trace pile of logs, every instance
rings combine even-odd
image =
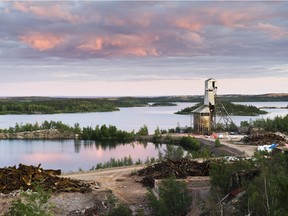
[[[15,167],[17,166],[0,168],[0,193],[9,193],[15,190],[19,190],[21,188],[24,190],[30,189],[34,189],[35,183],[39,184],[45,190],[51,189],[52,191],[63,192],[87,192],[91,190],[90,185],[80,181],[67,178],[63,178],[56,176],[61,174],[61,170],[44,170],[38,166],[38,167],[19,164],[18,168]]]
[[[243,137],[241,141],[248,144],[253,145],[270,145],[274,143],[277,144],[282,145],[286,142],[285,138],[281,136],[274,133],[258,133],[260,134],[255,134],[248,136]]]
[[[209,165],[210,161],[199,162],[188,159],[182,159],[174,161],[170,160],[166,160],[151,166],[149,166],[139,171],[138,170],[138,175],[143,177],[142,181],[141,181],[145,186],[154,187],[154,180],[157,179],[161,179],[173,176],[178,179],[185,178],[188,176],[208,176],[210,167]]]

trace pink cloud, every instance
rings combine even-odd
[[[186,32],[186,33],[179,35],[178,38],[189,43],[193,42],[194,43],[200,44],[200,43],[204,42],[204,38],[202,37],[198,34],[194,32]]]
[[[121,50],[120,50],[119,54],[121,53],[123,55],[128,55],[141,57],[150,56],[157,56],[159,55],[155,48],[149,48],[133,47],[127,47],[129,48],[125,48]]]
[[[176,19],[171,21],[172,25],[177,26],[175,27],[181,28],[192,31],[199,31],[203,26],[203,24],[199,22],[194,21],[193,17],[182,17],[180,18],[176,18]]]
[[[268,34],[274,39],[281,39],[287,37],[288,37],[288,32],[287,30],[283,28],[278,26],[272,25],[269,23],[263,23],[259,22],[256,28],[257,29],[264,32]]]
[[[239,8],[227,9],[216,7],[214,8],[208,8],[204,9],[203,13],[206,13],[209,18],[209,20],[207,20],[205,24],[209,25],[210,24],[220,24],[230,28],[241,28],[246,27],[251,24],[251,22],[264,18],[264,17],[268,15],[260,8],[262,7],[248,7],[244,9],[243,8]]]
[[[24,43],[28,44],[35,49],[42,51],[51,49],[55,47],[64,40],[63,39],[63,38],[57,36],[47,35],[38,34],[34,34],[32,35],[28,35],[20,36],[20,40]]]
[[[109,35],[100,37],[96,37],[96,38],[92,36],[82,39],[84,42],[81,43],[81,45],[77,46],[78,49],[92,52],[97,51],[101,51],[101,53],[110,56],[126,56],[124,55],[141,57],[148,56],[157,56],[160,54],[155,47],[151,46],[152,42],[159,39],[156,37],[152,37],[145,35],[131,35],[117,34],[115,35]]]
[[[77,47],[77,48],[88,51],[98,51],[103,49],[103,39],[99,37],[95,39],[92,39],[88,42],[82,44]]]
[[[35,15],[39,17],[41,17],[53,19],[58,19],[66,21],[73,23],[80,23],[85,22],[83,18],[77,15],[73,15],[69,12],[64,9],[60,4],[34,5],[33,3],[29,2],[13,2],[13,8],[22,12],[26,13],[30,13]]]

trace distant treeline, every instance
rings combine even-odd
[[[41,130],[45,130],[56,129],[62,132],[70,132],[78,135],[78,138],[82,140],[95,140],[103,143],[108,142],[111,144],[114,142],[119,142],[123,143],[137,140],[146,142],[147,141],[151,141],[155,143],[162,143],[173,144],[180,145],[186,149],[186,150],[197,151],[201,149],[200,142],[196,138],[192,137],[182,137],[180,138],[176,137],[174,138],[168,134],[164,135],[158,127],[154,132],[154,134],[149,137],[148,127],[144,124],[137,132],[133,131],[129,132],[117,129],[117,127],[112,125],[106,126],[105,124],[101,126],[97,125],[95,128],[89,127],[91,126],[81,128],[79,124],[77,123],[72,127],[59,121],[45,121],[41,124],[36,123],[34,124],[27,123],[25,124],[16,124],[15,127],[10,127],[7,129],[0,129],[0,133],[13,133],[34,131]]]
[[[116,111],[119,109],[113,103],[105,99],[94,100],[76,99],[64,99],[60,100],[35,101],[21,102],[23,101],[0,101],[0,114],[45,114],[66,113],[89,112],[99,112]]]
[[[110,141],[125,142],[129,142],[135,140],[136,137],[143,136],[148,136],[148,129],[145,125],[139,129],[139,130],[136,134],[134,131],[130,132],[120,130],[115,126],[109,125],[108,128],[105,124],[101,126],[97,125],[95,128],[89,127],[91,126],[81,128],[79,123],[74,124],[74,127],[72,127],[59,121],[55,122],[56,121],[45,121],[41,124],[36,123],[34,124],[27,123],[25,124],[20,124],[16,123],[15,127],[10,127],[7,129],[0,129],[0,133],[13,133],[29,131],[56,129],[62,132],[71,132],[78,135],[79,139],[86,140]]]
[[[173,96],[151,97],[128,97],[94,98],[61,98],[39,97],[18,97],[0,98],[0,114],[43,114],[66,113],[91,112],[102,112],[117,111],[121,107],[133,107],[148,106],[151,102],[155,106],[169,106],[174,105],[175,102],[199,102],[203,101],[203,96],[195,95],[197,96]],[[288,101],[288,94],[266,94],[262,95],[224,95],[218,96],[222,101],[227,102],[259,101]]]
[[[227,111],[230,115],[247,116],[254,116],[263,114],[267,114],[267,112],[256,107],[251,105],[244,105],[236,104],[229,102],[222,102],[222,103]],[[195,109],[203,105],[203,103],[199,103],[195,105],[194,106],[185,108],[180,111],[176,112],[176,114],[185,114],[183,115],[190,114]],[[217,109],[217,105],[216,108],[216,113],[218,110],[218,113],[220,109]]]

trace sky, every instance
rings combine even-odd
[[[204,80],[215,77],[218,84],[218,94],[247,94],[288,93],[288,1],[118,1],[74,1],[0,1],[0,97],[11,96],[145,96],[186,95],[200,95],[204,93]]]

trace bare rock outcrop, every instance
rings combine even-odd
[[[77,137],[73,132],[62,132],[57,129],[49,129],[47,130],[43,130],[29,131],[13,133],[0,133],[0,139],[73,139]]]

